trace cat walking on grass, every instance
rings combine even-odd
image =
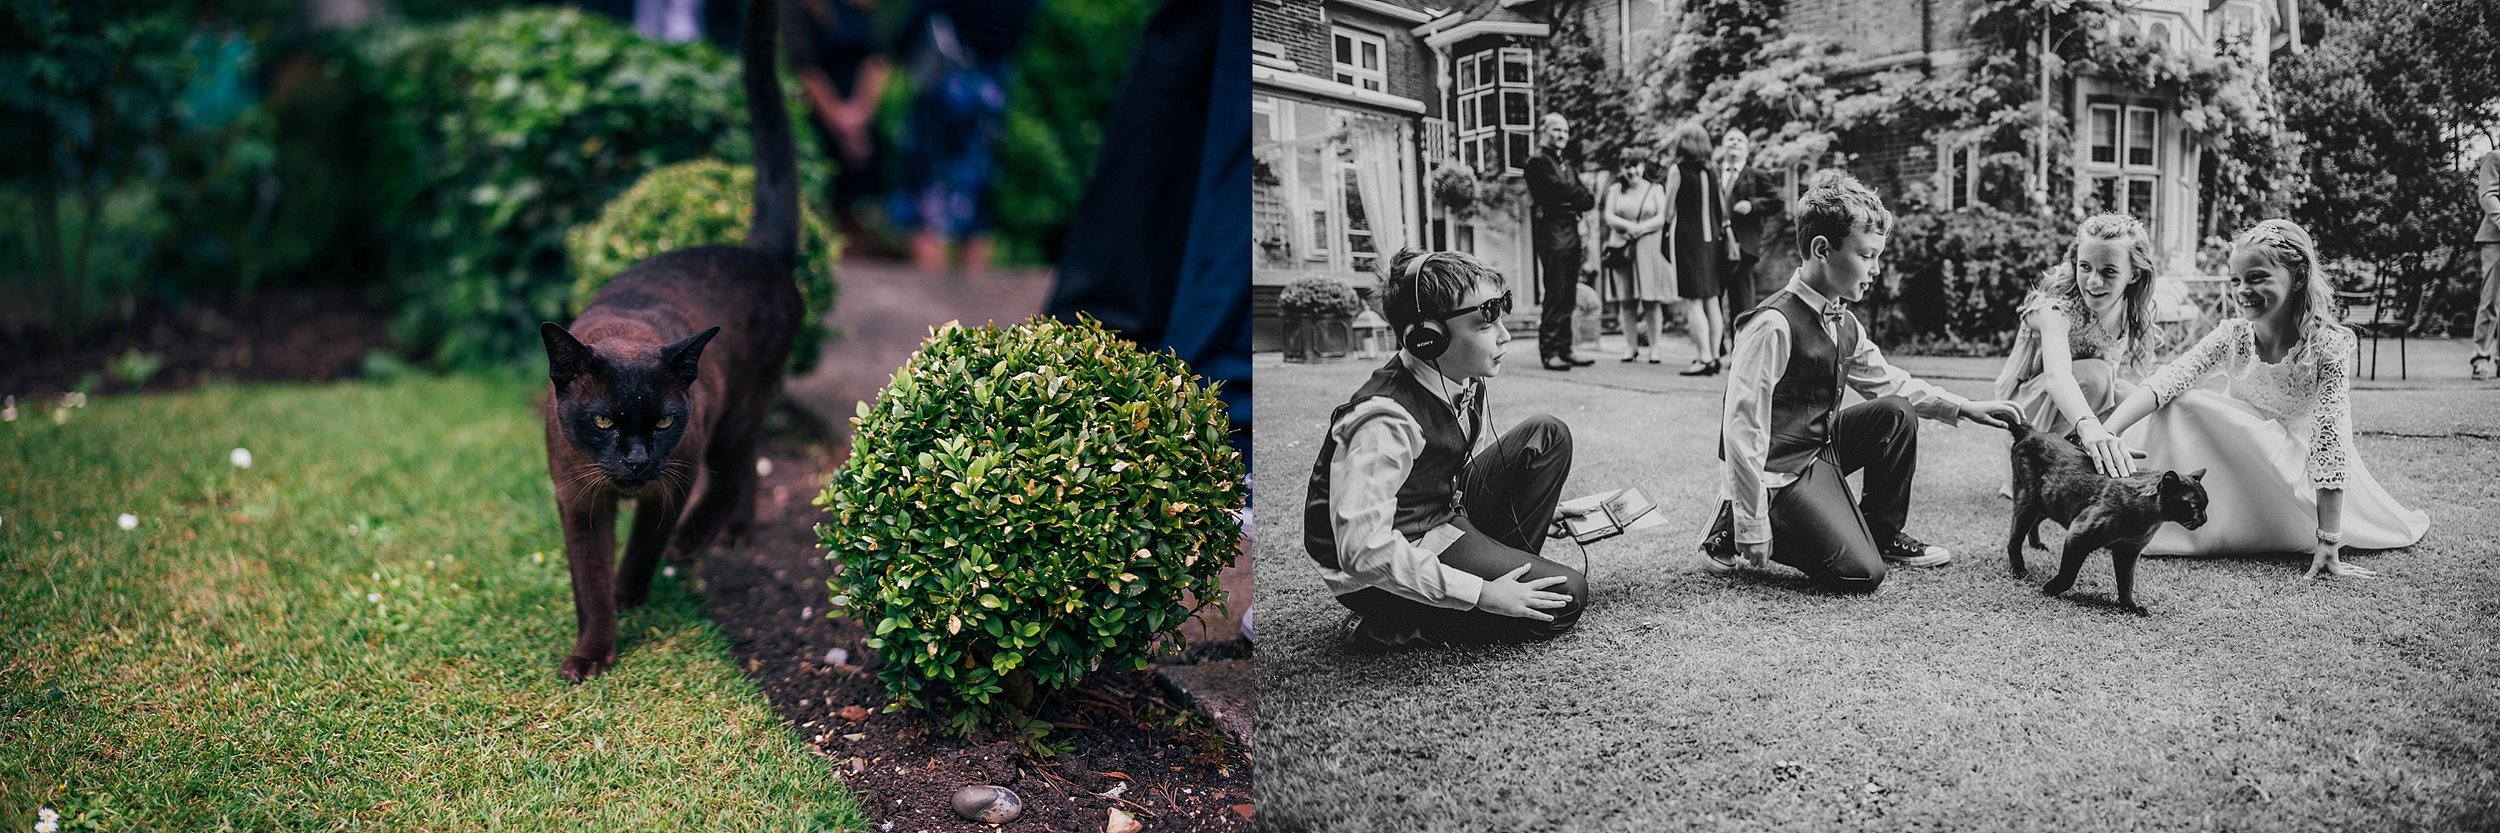
[[[616,611],[644,603],[659,559],[690,559],[724,532],[735,541],[752,523],[757,476],[752,462],[764,414],[775,396],[804,312],[793,274],[798,262],[799,212],[791,131],[775,71],[777,5],[771,0],[749,0],[740,49],[756,164],[755,212],[744,246],[699,246],[658,255],[628,268],[605,285],[569,327],[542,324],[553,395],[546,414],[547,452],[577,612],[578,641],[557,669],[562,678],[576,683],[605,671],[616,662]],[[617,512],[627,498],[636,509],[621,566],[615,564]]]

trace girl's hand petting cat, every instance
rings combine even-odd
[[[2305,577],[2309,579],[2324,577],[2381,577],[2381,572],[2343,562],[2340,558],[2340,545],[2317,542],[2313,551],[2312,563]]]
[[[1548,623],[1554,618],[1542,610],[1564,607],[1570,603],[1569,596],[1544,590],[1567,580],[1565,576],[1552,576],[1523,582],[1519,579],[1532,565],[1524,564],[1501,577],[1487,581],[1479,598],[1478,609],[1506,616],[1525,618]]]
[[[2124,441],[2095,421],[2086,420],[2077,428],[2082,447],[2090,457],[2101,474],[2112,477],[2123,477],[2133,474],[2135,470],[2133,460],[2147,456],[2146,452],[2130,448]]]

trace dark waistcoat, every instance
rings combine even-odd
[[[1756,315],[1775,314],[1785,317],[1791,336],[1789,358],[1773,390],[1769,424],[1770,440],[1764,467],[1767,472],[1799,473],[1830,442],[1833,417],[1843,396],[1842,344],[1856,344],[1858,330],[1854,316],[1840,316],[1838,344],[1826,333],[1822,314],[1785,288],[1738,317],[1734,326],[1739,329]]]
[[[1393,516],[1394,529],[1411,541],[1434,528],[1452,521],[1462,513],[1457,503],[1459,483],[1467,461],[1472,430],[1441,399],[1404,367],[1400,359],[1393,356],[1389,363],[1371,375],[1346,403],[1333,410],[1329,422],[1330,430],[1313,468],[1306,497],[1305,548],[1322,567],[1339,569],[1335,534],[1329,509],[1330,468],[1338,447],[1334,426],[1361,401],[1377,396],[1388,396],[1418,421],[1426,445],[1396,493],[1397,507]]]

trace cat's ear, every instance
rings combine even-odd
[[[590,351],[563,327],[553,322],[543,322],[541,328],[541,335],[547,352],[550,379],[560,388],[587,372],[590,359]]]
[[[702,352],[706,345],[719,332],[720,327],[716,325],[662,349],[661,366],[680,379],[690,383],[696,379]]]
[[[2207,472],[2207,468],[2201,468],[2184,476],[2186,479],[2192,482],[2200,482]]]

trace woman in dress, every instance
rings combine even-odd
[[[2307,576],[2374,576],[2377,572],[2341,561],[2341,548],[2380,549],[2411,546],[2428,531],[2427,514],[2401,506],[2371,475],[2355,447],[2350,405],[2352,334],[2335,321],[2331,286],[2318,267],[2314,241],[2303,228],[2285,219],[2263,220],[2233,241],[2227,282],[2241,315],[2224,321],[2192,348],[2153,374],[2113,412],[2106,427],[2148,452],[2145,467],[2179,470],[2207,469],[2208,522],[2195,531],[2164,524],[2144,551],[2148,554],[2237,554],[2305,552],[2312,556]],[[2212,374],[2222,379],[2221,392],[2191,388]]]
[[[1725,323],[1720,272],[1721,263],[1738,257],[1724,201],[1725,192],[1710,164],[1714,146],[1700,124],[1688,121],[1675,127],[1668,142],[1676,158],[1667,173],[1666,187],[1669,221],[1661,240],[1676,276],[1676,293],[1684,303],[1686,325],[1697,355],[1680,376],[1716,375],[1722,368],[1719,346]]]
[[[1995,383],[1996,398],[2015,401],[2031,431],[2057,436],[2076,433],[2104,472],[2117,470],[2116,462],[2128,453],[2120,440],[2102,422],[2136,386],[2122,371],[2139,365],[2150,353],[2154,257],[2150,235],[2141,223],[2124,214],[2099,214],[2083,221],[2063,262],[2045,273],[2020,308],[2021,324],[2012,350]]]
[[[1647,177],[1650,152],[1644,147],[1626,147],[1619,155],[1618,172],[1603,201],[1605,271],[1622,302],[1628,351],[1621,361],[1637,361],[1647,345],[1649,363],[1659,363],[1658,349],[1666,302],[1672,295],[1671,275],[1665,256],[1653,241],[1666,221],[1664,189]]]

